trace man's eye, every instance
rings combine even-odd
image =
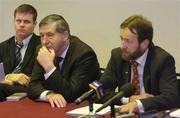
[[[52,34],[47,34],[48,37],[52,37],[54,35]]]
[[[30,23],[30,21],[26,20],[23,22],[26,24]]]
[[[17,23],[21,23],[21,20],[16,20]]]

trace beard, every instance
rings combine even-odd
[[[139,47],[132,53],[130,53],[124,49],[122,49],[122,58],[127,61],[134,60],[135,60],[141,56],[143,55],[143,51],[140,50],[140,47]]]

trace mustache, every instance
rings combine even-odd
[[[122,53],[127,53],[129,52],[125,49],[121,49]]]

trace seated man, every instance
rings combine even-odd
[[[41,40],[42,47],[38,50],[37,55],[37,61],[35,64],[32,75],[32,79],[29,86],[28,94],[31,99],[36,100],[46,101],[50,103],[52,107],[65,107],[67,102],[72,102],[83,93],[89,89],[88,84],[94,80],[99,78],[100,74],[99,64],[95,53],[88,45],[83,42],[77,37],[70,35],[70,31],[69,26],[65,19],[59,15],[53,14],[48,16],[41,20],[39,24],[39,29]]]
[[[178,96],[177,79],[176,80],[175,63],[174,58],[167,52],[161,48],[154,45],[152,41],[153,33],[153,28],[151,22],[139,15],[132,15],[122,23],[120,27],[120,35],[121,41],[120,48],[116,48],[112,50],[111,57],[106,69],[100,80],[104,85],[105,89],[109,89],[113,90],[117,87],[122,88],[120,87],[126,83],[130,83],[134,84],[136,88],[136,92],[131,97],[127,98],[122,98],[121,101],[124,105],[120,106],[119,110],[121,113],[128,112],[144,112],[154,110],[162,110],[177,107]]]
[[[5,80],[1,78],[0,85],[0,101],[2,101],[6,99],[6,97],[16,92],[26,92],[31,76],[32,69],[34,65],[35,59],[35,52],[36,48],[40,43],[40,41],[39,36],[35,35],[33,32],[36,25],[37,12],[35,8],[32,6],[27,4],[23,4],[21,5],[15,9],[14,14],[14,18],[15,36],[14,36],[9,39],[5,41],[0,43],[0,62],[3,63],[4,69],[6,75]]]

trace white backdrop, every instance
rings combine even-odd
[[[140,14],[146,17],[152,21],[154,28],[154,37],[153,39],[155,43],[166,50],[174,56],[176,61],[176,68],[177,72],[180,72],[180,56],[179,52],[180,48],[180,0],[0,0],[0,42],[5,40],[14,35],[13,20],[13,13],[15,8],[21,4],[26,3],[31,4],[37,9],[38,13],[38,22],[44,17],[48,15],[53,13],[60,14],[68,21],[71,30],[71,34],[78,36],[82,40],[88,44],[96,51],[101,67],[105,67],[110,57],[111,48],[112,49],[120,45],[119,32],[119,26],[125,19],[131,15],[136,14]],[[35,30],[38,35],[38,25]]]

